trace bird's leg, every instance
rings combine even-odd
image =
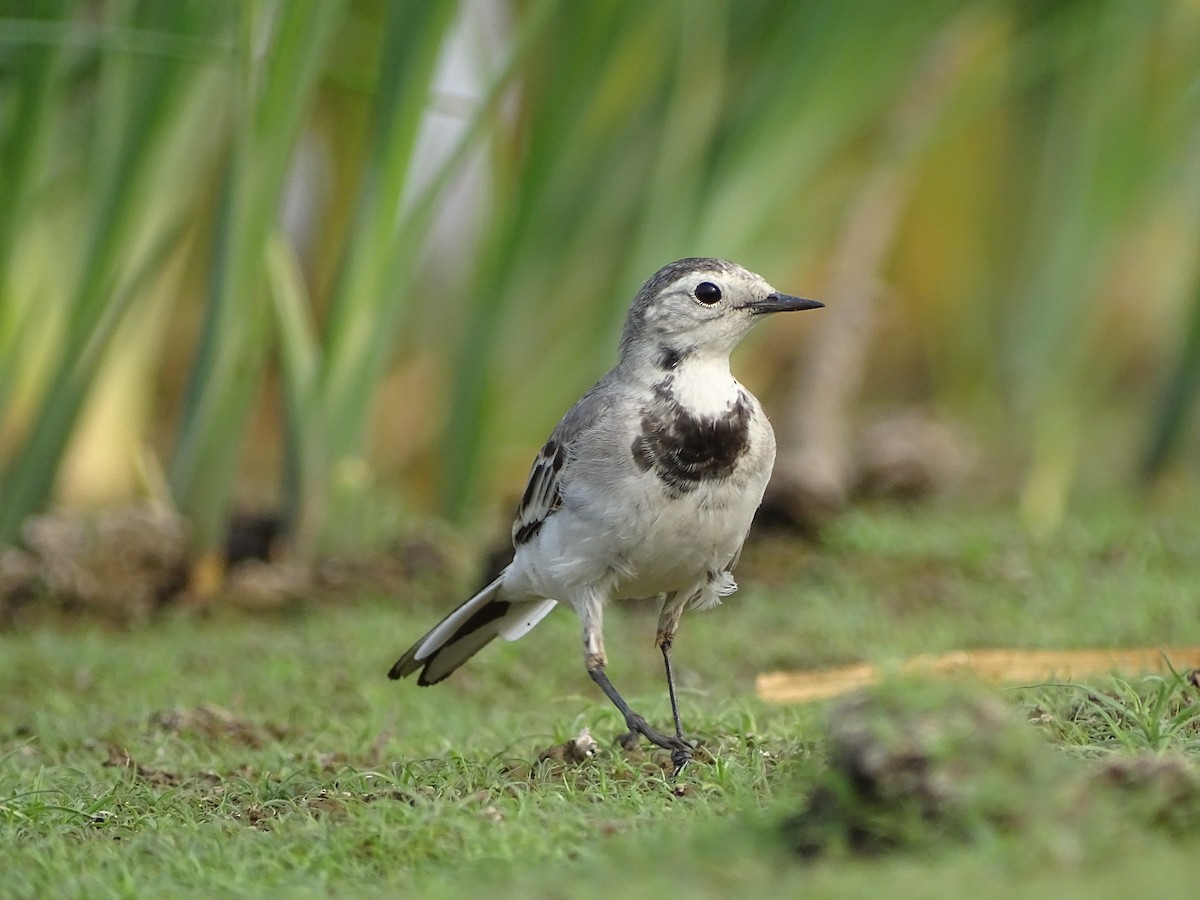
[[[680,601],[678,593],[671,593],[664,599],[656,636],[656,643],[662,652],[676,736],[681,746],[672,753],[676,776],[690,760],[690,743],[684,738],[674,678],[671,654],[674,637],[677,631],[682,612],[686,604],[686,599]]]
[[[621,713],[631,734],[643,736],[657,746],[670,750],[675,754],[689,751],[685,741],[665,735],[650,726],[642,716],[634,712],[612,684],[605,671],[607,661],[602,638],[602,606],[598,602],[583,605],[580,612],[583,623],[583,635],[585,658],[588,674]],[[623,746],[629,746],[626,735],[621,740]],[[677,770],[682,767],[677,764]]]
[[[672,645],[672,639],[663,639],[659,645],[663,656],[674,723],[677,737],[683,740],[683,733],[675,686],[670,652]]]
[[[688,752],[686,747],[682,745],[679,739],[666,736],[649,725],[643,717],[632,710],[607,677],[604,664],[589,661],[588,668],[589,675],[600,687],[622,714],[631,734],[643,736],[656,745],[667,750]],[[621,738],[622,744],[626,744],[627,735]]]

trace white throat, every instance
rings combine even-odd
[[[728,357],[686,357],[673,372],[672,392],[680,405],[694,414],[702,416],[716,416],[729,410],[738,399],[740,386],[731,374]]]

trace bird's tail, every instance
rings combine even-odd
[[[387,676],[393,680],[408,676],[419,670],[418,684],[423,686],[437,683],[445,678],[498,636],[512,641],[524,635],[554,607],[556,601],[541,599],[513,601],[502,597],[502,575],[456,609],[417,642],[393,665]]]

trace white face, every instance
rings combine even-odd
[[[730,266],[722,269],[700,270],[687,273],[658,292],[645,308],[641,316],[642,334],[674,347],[721,352],[730,351],[753,326],[759,317],[751,308],[754,303],[762,301],[774,293],[774,289],[761,277],[740,267]]]
[[[820,308],[819,302],[779,293],[758,275],[728,261],[710,258],[687,258],[666,265],[642,285],[630,308],[621,340],[621,360],[635,364],[647,362],[660,368],[673,368],[681,359],[698,356],[727,356],[763,314]]]

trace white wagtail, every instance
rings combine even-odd
[[[572,605],[581,619],[586,670],[623,715],[633,741],[639,734],[672,753],[676,774],[690,758],[690,744],[684,739],[672,671],[671,648],[684,608],[710,609],[737,588],[731,573],[773,468],[775,435],[758,401],[731,375],[729,354],[763,314],[820,308],[820,302],[781,294],[756,274],[728,261],[691,257],[664,266],[641,287],[630,308],[620,342],[620,361],[561,420],[535,461],[511,532],[516,555],[499,577],[451,613],[409,649],[388,672],[393,680],[419,671],[419,685],[439,683],[497,636],[511,641],[522,637],[561,601]],[[616,598],[661,598],[656,641],[663,655],[675,729],[673,739],[656,730],[631,709],[608,679],[601,621],[606,603]]]

